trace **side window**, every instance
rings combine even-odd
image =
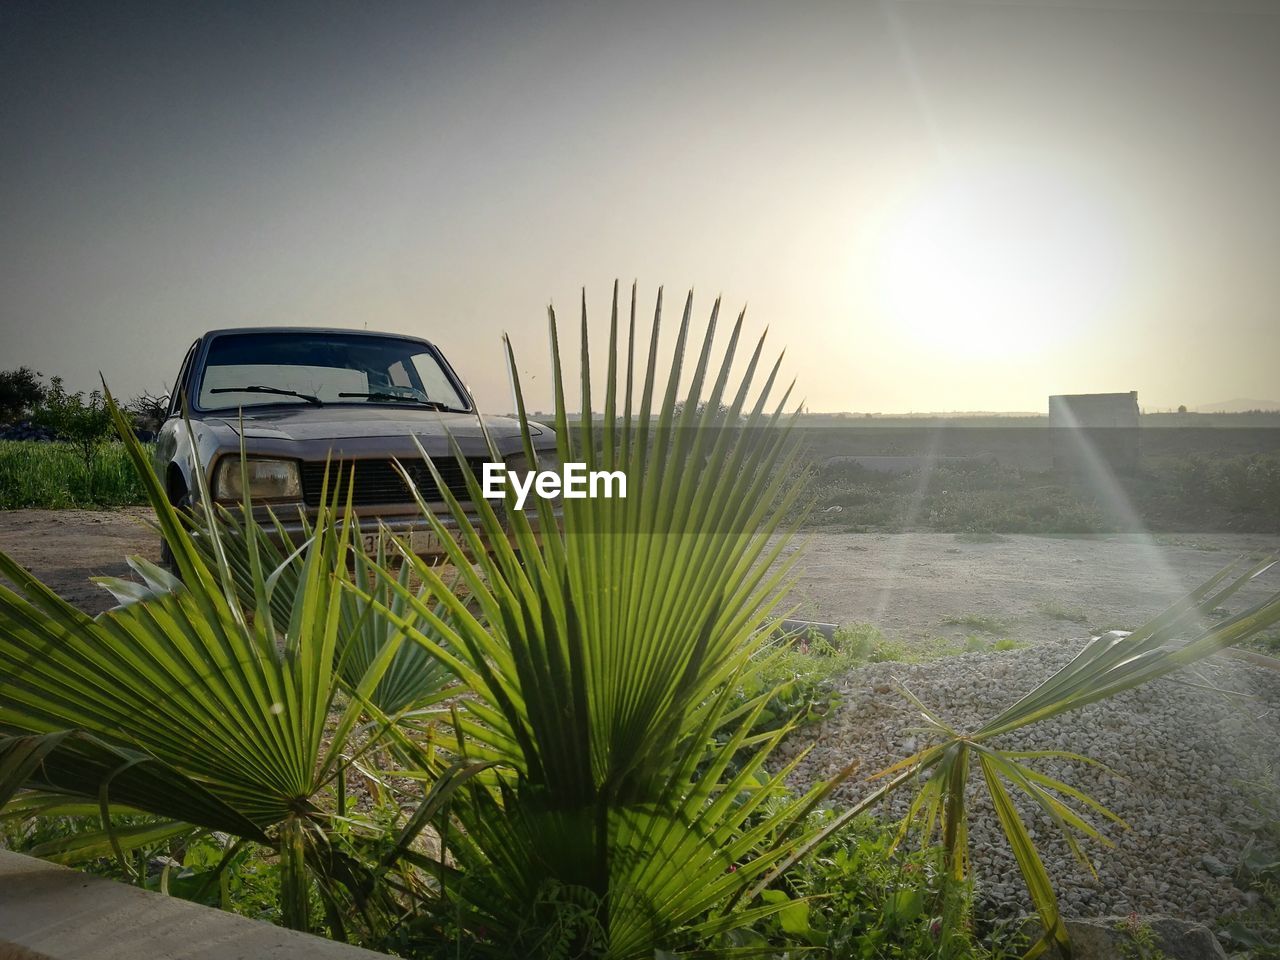
[[[178,376],[174,384],[170,398],[167,416],[171,417],[182,414],[182,393],[187,390],[191,372],[190,368],[200,342],[198,338],[191,346],[184,357]]]

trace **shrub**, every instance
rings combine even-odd
[[[102,812],[99,826],[40,849],[41,855],[68,861],[115,855],[124,874],[144,883],[147,877],[130,863],[129,852],[168,842],[191,844],[210,837],[232,837],[210,878],[215,881],[245,848],[271,851],[278,878],[278,915],[288,926],[314,928],[314,908],[321,903],[328,932],[344,939],[349,924],[362,924],[370,937],[390,924],[399,911],[388,882],[398,869],[399,855],[383,855],[388,825],[361,817],[346,801],[348,766],[390,736],[388,719],[371,700],[404,644],[404,627],[382,630],[382,647],[364,671],[341,669],[368,634],[342,627],[352,616],[381,618],[370,600],[346,589],[350,537],[356,526],[350,515],[323,512],[295,567],[265,569],[254,539],[247,548],[249,599],[238,589],[219,523],[205,524],[199,545],[173,506],[122,416],[107,403],[151,502],[181,580],[137,556],[129,561],[140,580],[105,580],[122,604],[98,618],[87,617],[40,585],[10,558],[0,553],[0,572],[15,588],[0,587],[0,805],[25,788],[8,810],[32,819]],[[244,504],[244,524],[251,524],[251,505]]]

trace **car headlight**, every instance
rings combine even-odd
[[[248,495],[251,500],[299,500],[302,496],[299,470],[296,462],[287,460],[265,459],[247,459],[242,463],[240,456],[227,456],[220,462],[215,477],[214,490],[216,499],[240,501],[245,500],[244,480],[247,473]]]
[[[555,449],[536,450],[537,460],[537,469],[541,472],[550,472],[561,473],[562,465]],[[523,475],[533,469],[530,459],[522,452],[505,457],[504,461],[507,471]]]

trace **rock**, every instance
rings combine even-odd
[[[1169,960],[1226,960],[1226,954],[1213,933],[1202,924],[1166,917],[1145,917],[1140,919],[1131,914],[1127,917],[1109,917],[1090,919],[1067,919],[1065,923],[1070,940],[1072,960],[1123,960],[1134,955],[1134,941],[1130,931],[1138,924],[1148,927],[1152,934],[1152,944]],[[1023,930],[1033,944],[1040,937],[1042,930],[1039,919],[1032,917],[1023,919]],[[1061,957],[1056,950],[1042,955],[1049,958]]]
[[[1200,861],[1201,865],[1206,871],[1215,876],[1228,876],[1232,871],[1219,859],[1211,855],[1204,855]]]

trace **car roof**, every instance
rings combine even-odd
[[[278,326],[250,326],[212,329],[204,333],[202,339],[231,334],[292,333],[318,335],[345,335],[379,337],[391,337],[416,341],[434,346],[432,342],[420,336],[387,331],[326,327],[300,326]]]

